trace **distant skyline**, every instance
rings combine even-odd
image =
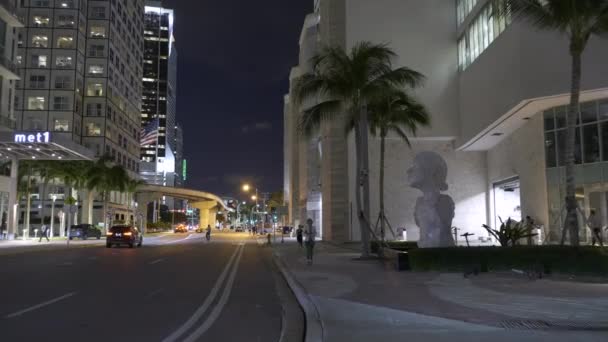
[[[241,183],[247,181],[268,192],[283,190],[283,96],[288,92],[288,78],[290,69],[297,64],[299,35],[305,16],[313,10],[313,0],[270,0],[261,5],[255,1],[226,0],[219,2],[208,0],[189,1],[165,0],[163,6],[175,9],[175,31],[179,59],[178,66],[178,100],[177,121],[183,123],[185,156],[188,160],[188,179],[185,186],[224,195],[239,195]]]

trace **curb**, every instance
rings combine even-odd
[[[273,259],[277,267],[280,271],[296,298],[304,313],[305,321],[305,331],[304,342],[323,342],[323,326],[319,312],[313,300],[287,269],[277,252],[273,250]]]

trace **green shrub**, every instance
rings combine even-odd
[[[517,246],[508,248],[500,247],[477,247],[465,248],[461,247],[443,248],[413,249],[408,252],[411,268],[415,271],[464,271],[476,266],[482,271],[492,271],[509,270],[514,268],[521,269],[528,269],[532,267],[541,267],[545,273],[583,274],[594,275],[608,275],[608,250],[600,248],[590,247],[546,246]]]
[[[386,241],[385,244],[387,244],[388,248],[400,251],[409,251],[410,249],[417,248],[417,242],[409,241]],[[374,254],[378,253],[378,249],[379,243],[378,241],[372,241],[370,245],[370,247],[371,253],[375,253]]]

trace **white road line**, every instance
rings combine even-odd
[[[165,261],[163,260],[165,259],[158,259],[153,261],[152,261],[147,264],[152,265]]]
[[[220,299],[207,318],[202,324],[202,325],[186,338],[182,342],[194,342],[204,334],[213,324],[220,315],[228,300],[231,292],[238,269],[240,260],[244,250],[243,246],[238,248],[240,248],[239,254],[235,262],[231,272],[230,277],[224,288],[224,290]]]
[[[240,246],[236,248],[225,267],[208,296],[206,298],[204,302],[193,314],[186,322],[170,335],[161,342],[171,342],[175,341],[195,324],[200,318],[208,309],[211,304],[215,299],[219,290],[231,267],[238,253],[238,252],[244,247]]]
[[[189,236],[183,239],[175,240],[163,243],[166,244],[171,244],[183,241],[188,240],[191,235],[187,235]]]
[[[72,292],[62,296],[33,306],[16,312],[5,316],[6,319],[8,319],[20,316],[24,314],[44,307],[55,303],[73,296],[77,293],[76,292]]]

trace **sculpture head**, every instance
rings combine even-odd
[[[421,152],[416,155],[412,167],[407,170],[408,181],[411,187],[419,189],[424,193],[445,191],[449,188],[446,182],[447,172],[447,165],[444,159],[438,154],[434,152]]]

